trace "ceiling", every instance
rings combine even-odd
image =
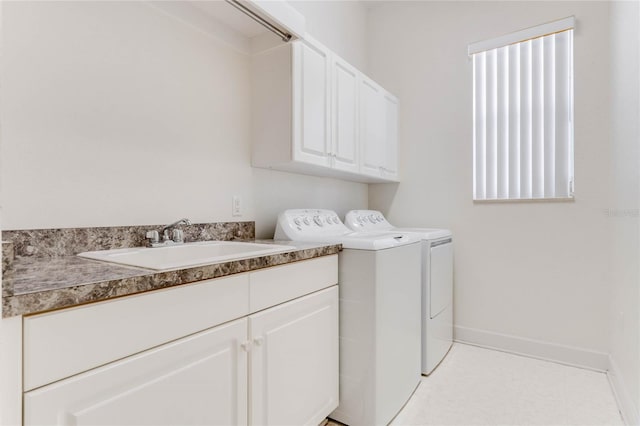
[[[252,38],[268,32],[263,26],[257,23],[247,16],[223,0],[209,0],[205,1],[195,1],[189,2],[195,7],[211,17],[219,21],[232,28],[247,38]]]

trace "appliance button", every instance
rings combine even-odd
[[[310,221],[308,217],[304,217],[303,221],[305,225],[310,225]]]
[[[323,226],[323,222],[321,217],[320,216],[316,216],[313,218],[315,223],[319,226]]]
[[[299,225],[301,225],[301,221],[300,218],[295,218],[294,221],[295,225],[301,226]]]

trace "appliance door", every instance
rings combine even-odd
[[[451,237],[446,239],[432,242],[430,249],[430,269],[429,274],[430,282],[429,297],[430,301],[429,306],[429,316],[432,320],[445,309],[452,304],[453,292],[453,245]]]

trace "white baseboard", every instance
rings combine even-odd
[[[640,425],[640,418],[639,407],[635,405],[624,380],[624,376],[619,369],[613,358],[609,357],[609,369],[607,372],[607,376],[617,403],[624,421],[626,425]]]
[[[609,358],[608,354],[580,348],[520,337],[460,326],[454,326],[454,340],[459,342],[535,358],[588,369],[603,372],[609,368]]]

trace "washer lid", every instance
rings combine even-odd
[[[314,242],[321,243],[342,244],[344,249],[371,250],[381,250],[416,243],[421,240],[418,234],[404,234],[395,232],[375,233],[368,232],[366,233],[354,232],[338,236],[329,234],[297,235],[294,241]]]
[[[419,235],[413,234],[406,234],[394,232],[368,232],[364,233],[358,232],[354,232],[354,233],[342,236],[341,243],[345,249],[375,250],[379,250],[391,248],[414,243],[420,241]]]
[[[426,240],[434,240],[448,237],[452,237],[452,232],[446,229],[426,228],[393,228],[393,230],[402,233],[409,233],[419,235],[421,239]]]

